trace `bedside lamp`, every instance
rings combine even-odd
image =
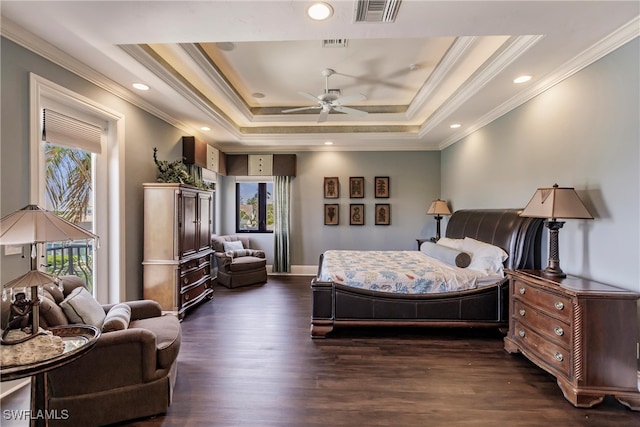
[[[560,267],[558,243],[558,236],[559,230],[564,226],[564,221],[557,221],[558,218],[565,219],[593,219],[593,217],[589,212],[573,188],[564,188],[554,184],[553,188],[538,188],[530,201],[520,215],[526,217],[547,218],[545,224],[549,230],[549,252],[548,265],[542,273],[546,276],[560,278],[567,277]]]
[[[442,218],[442,215],[451,215],[451,212],[448,207],[446,201],[439,199],[435,199],[431,204],[427,210],[427,215],[434,215],[437,223],[436,230],[436,236],[434,240],[435,241],[439,240],[441,236],[440,235],[440,222]]]
[[[21,314],[26,318],[31,315],[31,333],[23,338],[10,341],[4,339],[9,329],[9,325],[3,335],[1,344],[17,344],[35,337],[39,334],[39,289],[46,284],[57,282],[56,278],[44,272],[38,270],[36,245],[40,243],[79,240],[98,239],[96,235],[36,205],[27,205],[26,207],[0,219],[0,245],[14,245],[31,244],[31,271],[4,285],[4,289],[11,289],[12,299],[15,295],[13,289],[30,289],[30,300],[26,300],[26,292],[19,292],[21,300],[12,301],[11,313]],[[3,290],[3,298],[6,298],[6,291]],[[27,326],[21,324],[20,328]]]

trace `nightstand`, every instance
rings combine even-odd
[[[506,271],[510,284],[510,315],[508,335],[504,339],[504,349],[510,353],[520,352],[538,366],[556,377],[559,386],[567,400],[577,407],[591,407],[601,402],[606,395],[612,395],[621,403],[634,410],[640,410],[640,394],[638,387],[636,348],[638,336],[637,304],[640,294],[627,290],[572,276],[561,279],[549,279],[537,270]]]

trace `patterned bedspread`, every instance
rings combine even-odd
[[[440,293],[472,289],[477,287],[477,272],[448,265],[432,258],[418,251],[366,251],[344,250],[329,250],[324,253],[322,266],[319,277],[319,281],[329,281],[355,287],[378,291],[406,294]]]

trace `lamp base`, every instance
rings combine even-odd
[[[554,278],[564,278],[567,276],[559,267],[555,268],[549,266],[542,271],[542,274],[547,277]]]

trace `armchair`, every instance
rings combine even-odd
[[[177,359],[181,342],[181,328],[178,318],[173,315],[163,315],[159,303],[149,300],[124,302],[130,309],[129,323],[107,332],[103,331],[94,348],[80,359],[46,373],[48,410],[60,412],[64,410],[70,415],[67,420],[49,420],[51,426],[58,422],[66,425],[97,426],[165,413],[170,404],[177,373]],[[75,276],[62,276],[64,291],[61,291],[55,286],[45,286],[45,295],[41,303],[41,327],[78,323],[77,319],[69,322],[64,302],[74,289],[84,286],[82,279]],[[115,305],[101,305],[106,317]]]
[[[235,235],[228,235],[224,236],[212,236],[212,244],[218,269],[217,278],[217,282],[228,288],[234,288],[249,285],[263,283],[267,282],[266,261],[266,257],[264,251],[250,248],[250,243],[248,238]]]

